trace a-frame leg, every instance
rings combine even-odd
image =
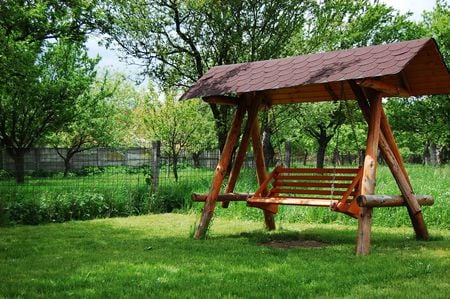
[[[237,153],[235,157],[226,188],[225,189],[225,193],[229,193],[233,192],[242,166],[245,159],[247,150],[250,142],[251,132],[255,119],[257,118],[260,100],[254,99],[247,107],[248,115],[246,124]],[[227,201],[222,202],[222,207],[227,208],[230,203]]]
[[[381,124],[382,132],[386,140],[387,146],[388,148],[382,151],[386,161],[407,204],[407,208],[417,239],[426,240],[429,238],[428,232],[419,203],[415,199],[413,190],[408,176],[402,160],[396,143],[395,142],[393,135],[386,117],[383,110]]]
[[[263,149],[261,139],[259,126],[257,117],[255,118],[251,132],[252,142],[257,174],[259,186],[267,179],[267,174],[265,166]],[[263,209],[265,220],[266,229],[273,230],[277,227],[275,227],[274,213],[270,211]],[[274,205],[271,210],[273,211],[278,209],[278,205]]]
[[[428,239],[428,232],[423,217],[420,206],[414,196],[414,193],[400,154],[391,130],[384,111],[382,111],[381,120],[380,119],[381,130],[379,146],[384,158],[390,169],[403,196],[407,204],[408,212],[416,234],[416,238],[424,240]],[[369,121],[370,107],[367,102],[366,97],[362,89],[354,82],[350,80],[350,85],[357,98],[360,107],[366,120]]]
[[[215,205],[220,189],[222,183],[226,174],[227,168],[229,164],[234,146],[239,136],[242,123],[246,110],[245,103],[240,103],[237,108],[233,121],[229,130],[226,142],[222,151],[220,159],[216,168],[210,189],[203,209],[201,218],[197,227],[194,237],[196,239],[200,239],[204,238],[215,209]]]
[[[369,124],[365,158],[361,188],[361,195],[367,195],[374,194],[375,188],[378,144],[380,133],[380,123],[382,107],[381,96],[375,95],[371,100],[370,119]],[[356,253],[358,255],[367,255],[370,250],[371,224],[372,224],[372,207],[365,207],[360,209],[360,216],[358,220],[358,235]]]

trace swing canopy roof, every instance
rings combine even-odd
[[[349,83],[351,80],[363,87],[369,87],[378,91],[385,97],[396,96],[418,96],[450,93],[450,73],[443,60],[435,40],[430,38],[344,50],[297,56],[286,58],[219,66],[214,67],[204,74],[180,99],[202,98],[208,102],[222,104],[237,104],[240,95],[257,92],[263,99],[263,103],[268,105],[277,104],[339,100],[348,100],[356,98]]]

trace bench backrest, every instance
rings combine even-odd
[[[343,202],[351,201],[359,195],[359,183],[361,175],[361,168],[320,168],[285,168],[280,166],[275,168],[264,183],[260,187],[255,194],[255,197],[297,198],[305,198],[331,200],[331,199]],[[272,184],[271,190],[267,191],[270,184]]]

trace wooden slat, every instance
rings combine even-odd
[[[248,203],[259,203],[289,205],[306,206],[329,207],[333,204],[337,203],[337,200],[324,199],[314,198],[305,198],[287,197],[283,198],[279,197],[254,197],[250,199],[249,198]]]
[[[276,193],[297,194],[303,194],[330,195],[342,195],[346,192],[345,191],[333,190],[335,191],[329,190],[324,190],[326,189],[321,190],[313,189],[296,189],[280,188],[276,187],[271,190],[271,193]],[[350,195],[354,195],[353,191]]]
[[[301,182],[281,181],[278,180],[274,182],[273,186],[280,187],[286,186],[289,187],[312,187],[331,188],[343,188],[347,189],[350,185],[351,184],[334,183],[312,182]]]
[[[354,178],[354,176],[335,176],[333,179],[333,176],[322,176],[318,175],[310,176],[297,176],[291,175],[293,176],[287,175],[279,175],[275,178],[278,180],[292,180],[319,181],[352,181]]]
[[[282,173],[305,173],[334,174],[349,174],[351,173],[356,174],[359,172],[360,168],[335,168],[337,169],[329,168],[281,168],[279,172]]]

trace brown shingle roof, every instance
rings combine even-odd
[[[428,38],[375,46],[277,59],[213,67],[203,76],[183,95],[182,99],[233,94],[239,94],[257,91],[264,91],[265,97],[273,103],[331,100],[330,94],[324,87],[325,82],[340,98],[347,99],[354,98],[351,89],[345,81],[366,78],[376,78],[382,81],[407,88],[410,94],[415,96],[429,94],[450,93],[450,76],[447,68],[444,63],[434,40]]]

